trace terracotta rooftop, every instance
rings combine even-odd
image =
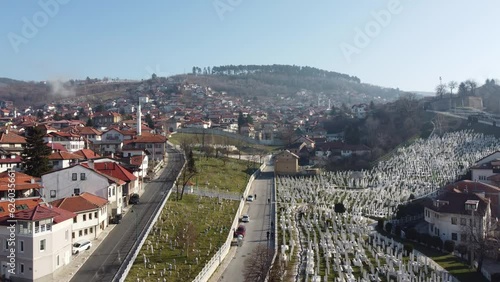
[[[108,203],[108,200],[89,193],[84,193],[78,196],[68,197],[51,202],[52,205],[56,207],[61,208],[65,210],[77,213],[78,212],[93,210],[100,208],[104,206]]]
[[[93,151],[89,149],[82,149],[75,152],[73,153],[76,154],[77,154],[81,156],[85,159],[87,160],[91,159],[100,158],[101,156]]]
[[[19,198],[15,200],[15,205],[16,211],[17,211],[25,209],[31,209],[38,205],[42,200],[41,198]],[[0,218],[4,216],[6,216],[10,214],[9,208],[9,204],[11,204],[12,203],[8,200],[3,200],[5,201],[0,201]]]
[[[107,175],[117,178],[126,182],[129,182],[137,179],[137,177],[135,176],[129,171],[125,168],[119,164],[114,162],[97,162],[99,163],[94,163],[94,166],[96,170]]]
[[[9,144],[24,144],[26,143],[26,139],[23,137],[11,132],[5,133],[6,132],[2,132],[1,134],[0,132],[0,143]]]
[[[67,152],[66,146],[65,148],[61,143],[54,142],[49,143],[45,144],[53,150],[56,151]]]
[[[469,215],[472,213],[465,209],[465,203],[469,200],[475,200],[479,201],[479,205],[476,214],[481,215],[485,214],[486,210],[489,206],[489,200],[480,196],[476,194],[470,193],[460,193],[448,192],[435,199],[446,203],[438,207],[433,204],[427,205],[428,208],[440,213],[459,214]]]
[[[84,159],[84,157],[78,154],[71,153],[67,152],[55,152],[48,156],[48,159],[51,160],[69,160],[80,159]]]
[[[18,211],[14,213],[14,217],[10,219],[16,220],[33,221],[37,221],[45,219],[53,218],[55,224],[62,222],[66,220],[74,218],[76,215],[75,213],[56,207],[52,206],[48,206],[39,204],[32,208],[27,209]]]

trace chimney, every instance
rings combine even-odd
[[[31,184],[34,184],[35,183],[35,179],[33,178],[31,178],[31,182],[30,180]]]
[[[92,159],[88,161],[88,164],[89,168],[94,169],[94,159],[93,161]]]
[[[114,153],[111,153],[111,159],[114,159]]]

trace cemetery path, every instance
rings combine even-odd
[[[232,260],[223,273],[219,281],[236,282],[242,282],[245,280],[243,274],[246,267],[245,260],[250,256],[252,252],[259,244],[263,244],[268,247],[270,251],[274,251],[274,236],[270,236],[269,241],[267,237],[267,232],[271,232],[271,220],[274,216],[270,202],[273,185],[274,173],[274,166],[268,166],[253,182],[248,195],[257,194],[257,199],[252,202],[246,204],[244,209],[243,214],[247,213],[250,217],[251,221],[246,224],[246,233],[243,245],[237,248],[234,257],[226,257],[226,260]],[[263,273],[265,276],[267,273]]]
[[[167,149],[169,156],[167,160],[167,165],[162,172],[158,179],[147,184],[144,194],[141,197],[141,203],[130,208],[129,211],[133,210],[135,212],[128,212],[123,218],[121,223],[114,226],[107,237],[96,240],[102,240],[99,245],[85,261],[83,265],[79,268],[71,280],[76,282],[83,281],[89,282],[106,281],[111,281],[119,269],[124,259],[131,249],[138,235],[143,229],[147,228],[146,224],[149,218],[153,216],[157,206],[163,201],[172,185],[182,166],[182,156],[177,152],[171,149]],[[66,277],[71,276],[74,269],[68,267]]]

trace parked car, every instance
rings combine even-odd
[[[244,222],[249,222],[250,220],[250,219],[249,215],[245,214],[244,216],[243,214],[241,221]]]
[[[254,200],[254,196],[253,195],[249,195],[249,197],[248,195],[246,200],[249,202],[253,202]]]
[[[139,194],[135,193],[131,195],[129,200],[129,204],[139,204]]]
[[[244,225],[239,225],[234,234],[235,237],[237,237],[241,235],[243,238],[245,235],[246,229]]]
[[[73,249],[72,250],[73,254],[77,254],[82,251],[90,249],[90,248],[92,245],[92,243],[88,240],[81,240],[77,242],[76,241],[73,245]]]

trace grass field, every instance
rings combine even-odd
[[[266,154],[279,149],[281,147],[273,146],[269,146],[253,144],[241,141],[237,139],[213,134],[207,134],[204,136],[201,134],[181,133],[177,133],[170,136],[169,141],[174,144],[181,145],[181,143],[204,144],[208,144],[231,145],[235,146],[239,149],[244,153],[248,154],[252,154],[261,153]]]
[[[190,281],[194,279],[212,257],[227,238],[229,230],[239,205],[239,201],[202,197],[186,193],[181,201],[176,201],[175,187],[158,221],[148,237],[125,281],[150,281],[164,280],[169,281]],[[196,157],[195,161],[199,174],[192,180],[209,189],[239,193],[243,192],[249,177],[253,170],[249,168],[249,162],[230,159],[223,160],[212,158]]]

